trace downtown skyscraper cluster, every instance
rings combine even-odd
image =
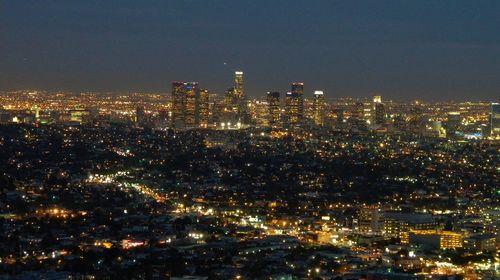
[[[174,81],[172,84],[172,128],[186,128],[207,127],[209,115],[209,91],[205,89],[200,89],[198,82],[182,82]],[[223,104],[223,110],[230,114],[235,123],[241,123],[245,121],[247,112],[246,109],[246,99],[244,91],[244,87],[243,72],[236,70],[234,80],[234,87],[227,90]]]
[[[200,89],[197,82],[172,82],[172,126],[176,128],[183,128],[206,127],[208,123],[208,90]]]

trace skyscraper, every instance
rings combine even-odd
[[[237,113],[238,121],[244,121],[247,110],[246,105],[246,97],[244,91],[244,85],[243,72],[241,71],[237,71],[235,72],[234,83],[234,88],[233,92],[236,102]]]
[[[351,112],[351,120],[350,120],[352,127],[357,129],[360,130],[365,130],[366,128],[366,121],[364,115],[364,104],[361,102],[357,101],[354,105]]]
[[[197,82],[172,82],[172,109],[173,127],[178,128],[195,127],[199,125],[200,121],[200,110],[199,106],[200,98],[200,91]]]
[[[313,117],[315,125],[319,126],[323,126],[324,122],[324,106],[325,104],[323,91],[315,91],[314,93],[313,106]]]
[[[224,100],[224,104],[223,115],[221,120],[225,122],[235,123],[247,123],[248,119],[248,114],[247,109],[246,98],[244,90],[244,83],[243,72],[239,71],[236,71],[234,77],[234,85],[225,92]]]
[[[382,125],[385,124],[385,116],[386,114],[385,109],[385,105],[382,103],[382,99],[380,95],[377,95],[373,97],[373,112],[374,110],[373,119],[373,123],[378,125]]]
[[[351,115],[353,119],[365,121],[363,120],[364,114],[364,104],[361,102],[357,101],[354,105],[352,110]]]
[[[237,109],[236,104],[236,100],[234,92],[235,92],[234,87],[230,87],[232,88],[229,88],[225,91],[223,103],[224,103],[225,110],[228,112],[236,112]]]
[[[172,126],[176,128],[179,128],[184,127],[184,117],[185,103],[186,101],[184,91],[184,83],[182,82],[172,82]]]
[[[199,95],[199,126],[204,128],[208,127],[209,119],[209,91],[205,89],[201,89]]]
[[[418,101],[415,101],[412,105],[410,109],[410,111],[408,123],[410,129],[413,133],[417,133],[421,134],[424,129],[425,129],[426,125],[426,118],[427,120],[424,104]]]
[[[281,113],[280,98],[280,93],[278,92],[268,92],[267,95],[267,100],[269,108],[269,115],[268,113],[269,120],[268,122],[270,127],[276,127],[280,126],[280,117]]]
[[[237,99],[242,99],[244,98],[244,87],[243,72],[239,71],[237,71],[235,72],[234,83],[234,93]]]
[[[460,114],[460,112],[448,112],[447,117],[447,119],[445,123],[446,135],[447,137],[452,138],[456,137],[456,134],[458,130],[461,123],[462,118]]]
[[[185,127],[195,127],[199,125],[199,99],[200,93],[197,82],[188,82],[184,84],[184,88],[186,100],[185,109]]]
[[[255,112],[254,117],[253,119],[256,126],[259,127],[265,127],[269,126],[269,105],[268,100],[257,100],[254,104],[254,108]]]
[[[292,83],[291,92],[287,93],[285,101],[285,112],[287,119],[287,124],[291,127],[295,127],[301,124],[303,120],[304,112],[304,101],[303,97],[304,89],[304,83],[300,82]]]

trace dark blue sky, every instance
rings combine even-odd
[[[416,98],[427,100],[498,100],[500,95],[500,1],[420,0],[408,1],[261,0],[238,1],[200,0],[131,1],[127,0],[43,0],[0,0],[0,90],[33,88],[54,90],[139,91],[169,92],[171,80],[198,80],[203,87],[219,92],[231,86],[233,71],[242,69],[245,73],[247,93],[253,96],[263,95],[266,90],[287,90],[291,81],[305,81],[307,94],[311,94],[316,89],[322,89],[330,97],[353,96],[357,97],[368,96],[373,92],[380,92],[386,99],[409,100]]]

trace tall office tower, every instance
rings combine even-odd
[[[292,110],[293,110],[292,106],[293,102],[293,97],[292,93],[288,91],[288,92],[285,93],[284,100],[284,109],[283,122],[286,128],[287,127],[291,127],[292,121]]]
[[[362,130],[366,129],[366,121],[364,115],[364,105],[361,101],[357,101],[354,105],[351,112],[351,119],[353,120],[350,120],[352,127],[356,128],[357,129]]]
[[[423,130],[424,132],[425,126],[425,113],[424,109],[423,104],[418,101],[415,101],[412,105],[410,109],[408,124],[410,130],[414,133],[422,133]]]
[[[279,127],[280,125],[281,106],[280,105],[280,93],[278,92],[268,92],[267,95],[267,101],[269,108],[269,112],[268,114],[269,118],[268,125],[272,127]]]
[[[209,111],[210,113],[209,106],[209,91],[205,89],[201,89],[199,95],[199,126],[204,128],[208,127],[209,119]]]
[[[257,127],[268,127],[269,125],[269,112],[270,112],[269,108],[269,104],[267,100],[256,100],[255,105],[255,113],[254,122]]]
[[[237,123],[238,119],[238,113],[237,100],[234,93],[235,91],[233,86],[225,91],[223,100],[219,103],[218,114],[217,119],[219,123]]]
[[[292,94],[296,95],[297,100],[298,116],[298,122],[299,124],[303,122],[304,116],[304,83],[300,82],[301,83],[293,83],[292,86]]]
[[[292,83],[291,92],[287,93],[285,101],[285,113],[287,120],[287,124],[293,127],[300,125],[303,121],[304,111],[304,100],[303,96],[304,90],[304,83]]]
[[[199,103],[200,93],[197,82],[172,82],[172,111],[173,127],[178,128],[195,127],[199,125]]]
[[[184,89],[186,98],[185,115],[185,127],[195,127],[199,125],[200,121],[199,103],[200,93],[199,88],[197,82],[188,82],[184,84]]]
[[[319,126],[323,126],[324,122],[324,111],[325,103],[323,91],[315,91],[314,93],[313,106],[313,117],[315,125]]]
[[[224,116],[226,107],[223,99],[219,100],[214,98],[210,98],[211,102],[211,110],[212,114],[211,123],[220,123],[224,122]]]
[[[500,103],[493,103],[491,104],[490,121],[490,125],[491,131],[490,136],[495,137],[500,136]]]
[[[351,115],[354,119],[359,120],[363,120],[364,116],[364,104],[361,102],[357,101],[354,105],[353,109],[351,113]]]
[[[240,99],[244,98],[244,87],[243,72],[239,71],[237,71],[235,72],[234,83],[234,93],[237,98]]]
[[[447,116],[447,120],[445,124],[446,136],[451,138],[455,137],[459,127],[461,123],[461,119],[460,112],[448,112]]]
[[[226,111],[234,111],[238,108],[233,107],[236,102],[235,96],[234,93],[234,87],[230,87],[232,88],[229,88],[225,91],[224,96],[223,103]]]
[[[182,82],[172,82],[172,126],[176,128],[180,128],[184,127],[184,121],[185,101],[186,101],[184,91],[184,83]]]
[[[243,72],[239,71],[235,71],[234,83],[234,87],[233,92],[236,102],[235,106],[237,109],[237,116],[239,121],[243,121],[245,119],[247,111],[246,104],[246,97],[244,91],[244,85]]]
[[[373,123],[378,125],[382,125],[385,124],[385,117],[386,113],[385,110],[385,106],[382,102],[382,100],[381,96],[377,95],[373,97],[373,112],[374,110],[373,119]]]
[[[375,120],[375,124],[381,125],[385,124],[386,116],[385,105],[382,103],[376,103],[375,106],[375,111],[374,116]]]

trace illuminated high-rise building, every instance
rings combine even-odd
[[[239,119],[238,106],[238,101],[234,93],[235,91],[234,87],[231,87],[225,91],[224,97],[221,104],[220,109],[220,111],[217,118],[219,122],[228,123],[237,123]]]
[[[267,100],[256,100],[254,104],[254,108],[255,112],[254,117],[254,122],[257,127],[265,127],[269,126],[269,114],[270,110],[269,109],[269,104]]]
[[[199,95],[199,126],[204,128],[208,127],[209,119],[209,111],[210,113],[209,106],[209,91],[205,89],[201,89]]]
[[[185,104],[184,83],[182,82],[172,82],[172,126],[177,128],[184,127],[184,116]]]
[[[243,72],[236,70],[234,78],[234,86],[230,88],[225,92],[224,101],[224,106],[222,119],[224,122],[239,123],[245,123],[249,120],[248,114],[246,98],[244,90],[244,81]]]
[[[451,138],[455,137],[461,123],[462,118],[460,114],[460,112],[448,112],[447,117],[447,119],[445,123],[446,136]]]
[[[233,92],[235,99],[236,103],[235,106],[237,110],[238,121],[242,121],[245,119],[247,111],[246,104],[246,98],[244,90],[244,83],[243,72],[241,71],[237,71],[235,72],[234,83],[234,87]]]
[[[237,107],[235,106],[236,102],[236,100],[234,92],[234,87],[230,87],[232,88],[229,88],[225,91],[223,103],[226,111],[230,111],[232,112],[237,110]]]
[[[410,109],[410,112],[408,121],[408,125],[410,130],[415,133],[422,133],[426,126],[426,119],[424,104],[418,101],[414,101]]]
[[[359,130],[365,130],[366,128],[366,122],[365,118],[364,105],[361,101],[357,101],[352,108],[350,121],[353,128],[355,128]]]
[[[358,102],[355,103],[353,109],[351,113],[352,118],[358,120],[363,120],[364,116],[364,105],[363,103],[358,101]]]
[[[200,121],[199,101],[200,95],[200,91],[197,82],[172,82],[172,113],[173,127],[178,128],[195,127],[199,125]]]
[[[304,92],[304,83],[292,83],[291,92],[287,92],[285,100],[285,114],[287,119],[287,123],[290,127],[294,127],[299,125],[303,122],[304,110],[304,100],[303,96]]]
[[[184,87],[186,99],[185,108],[185,127],[194,127],[199,125],[199,102],[200,92],[198,87],[198,83],[194,82],[188,82],[184,83]]]
[[[244,85],[243,72],[239,71],[237,71],[235,72],[234,83],[234,94],[236,97],[236,98],[241,100],[242,99],[245,97],[244,92]]]
[[[500,136],[500,104],[498,103],[492,103],[491,105],[490,120],[491,136],[495,137]]]
[[[267,100],[269,111],[268,115],[269,119],[268,124],[272,127],[276,127],[280,126],[281,107],[280,104],[280,93],[278,92],[268,92],[267,95]]]
[[[385,105],[382,103],[376,103],[374,112],[375,124],[377,124],[381,125],[385,124],[386,118],[386,114]]]
[[[315,125],[319,126],[323,126],[324,122],[324,111],[325,103],[323,91],[315,91],[314,93],[313,106],[313,118]]]
[[[225,121],[224,118],[226,108],[224,99],[219,99],[215,96],[212,97],[214,98],[210,98],[210,106],[212,115],[211,122],[214,124],[219,124]]]
[[[385,106],[382,102],[382,99],[380,95],[377,95],[373,97],[373,123],[378,125],[382,125],[385,124],[385,116],[386,118]]]
[[[293,101],[293,97],[292,93],[288,91],[288,92],[285,93],[284,100],[284,119],[283,119],[285,126],[292,126],[292,118],[293,120],[292,113],[292,109],[293,111],[292,105]]]

